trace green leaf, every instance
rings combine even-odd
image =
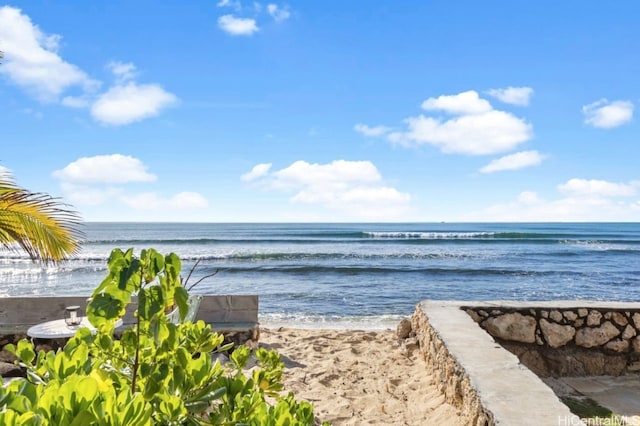
[[[141,259],[143,272],[144,282],[147,284],[153,282],[156,278],[160,272],[164,270],[164,257],[158,253],[155,249],[150,249],[146,250],[142,250],[140,257]]]
[[[234,364],[236,369],[240,370],[244,368],[248,361],[250,354],[250,349],[245,345],[239,347],[232,353],[230,358]]]
[[[70,351],[74,350],[79,346],[84,345],[88,345],[92,343],[94,339],[94,334],[89,329],[85,327],[80,327],[76,332],[67,342],[64,349],[66,353],[70,353]]]
[[[8,403],[6,407],[19,413],[24,413],[30,411],[32,405],[30,400],[26,396],[20,395],[15,395],[12,400]]]
[[[164,394],[159,395],[160,402],[158,406],[160,413],[164,415],[166,421],[172,422],[170,421],[176,422],[181,420],[187,415],[187,411],[182,400],[176,396],[172,395]]]
[[[183,321],[189,310],[189,303],[188,305],[189,295],[185,288],[180,286],[180,287],[175,288],[174,296],[175,302],[178,306],[179,309],[181,322]]]
[[[168,375],[168,366],[165,364],[160,364],[147,378],[143,392],[143,397],[147,400],[151,399],[163,388],[164,382]]]
[[[189,365],[189,372],[195,384],[199,385],[204,383],[210,376],[212,363],[210,356],[201,356],[198,358],[192,359]]]
[[[133,257],[133,249],[129,249],[122,258],[120,262],[115,262],[111,271],[115,272],[118,279],[118,288],[124,291],[132,292],[133,291],[140,287],[140,270],[141,264],[139,259]]]
[[[165,270],[169,278],[174,282],[180,281],[179,280],[181,269],[181,261],[179,257],[174,253],[169,253],[165,258]]]
[[[88,377],[81,377],[76,382],[74,387],[74,391],[78,394],[81,402],[88,402],[92,401],[98,397],[98,384],[94,378]]]
[[[18,343],[17,349],[13,350],[13,345],[9,345],[5,346],[5,349],[15,354],[20,360],[26,364],[32,364],[36,356],[33,345],[32,343],[25,339],[21,339]]]
[[[154,316],[150,321],[149,327],[153,337],[156,345],[159,346],[169,338],[170,334],[168,327],[167,321],[165,319]]]
[[[75,416],[69,426],[85,426],[93,424],[97,421],[96,417],[88,411],[81,411]]]
[[[178,364],[179,365],[183,368],[187,368],[188,365],[191,360],[191,356],[184,347],[178,347],[175,351],[175,358]]]
[[[200,395],[196,398],[192,398],[186,401],[187,406],[191,406],[191,404],[202,403],[206,401],[207,405],[212,401],[222,398],[226,393],[227,389],[225,387],[221,387],[214,390],[203,395]]]
[[[124,393],[119,396],[118,400],[119,410],[117,414],[118,424],[124,426],[144,426],[151,425],[152,407],[143,398],[141,394],[137,394],[129,400],[124,399],[129,395]]]
[[[110,294],[101,293],[93,296],[87,307],[87,315],[89,320],[96,328],[100,328],[101,325],[109,322],[113,323],[125,314],[125,304],[122,300],[117,298]]]
[[[34,384],[27,381],[28,380],[21,379],[15,380],[9,385],[13,385],[13,389],[16,389],[16,393],[23,396],[27,397],[32,405],[35,405],[37,402],[37,388]],[[12,389],[10,386],[8,388]]]
[[[223,353],[229,351],[235,346],[234,342],[231,342],[224,345],[220,346],[219,346],[215,349],[215,353]]]
[[[26,426],[42,426],[46,425],[46,424],[42,416],[33,412],[27,412],[20,415],[17,420],[17,425]],[[0,424],[5,424],[3,423],[0,422]]]
[[[189,381],[189,377],[186,373],[186,369],[178,365],[174,365],[172,370],[171,379],[172,377],[171,383],[171,387],[169,391],[172,393],[182,393],[186,386]]]
[[[113,289],[117,289],[118,283],[117,278],[117,274],[109,273],[103,280],[99,286],[95,289],[93,294],[99,294]]]
[[[108,351],[112,349],[114,345],[113,339],[111,334],[109,333],[98,333],[96,337],[95,343],[99,348],[102,351]]]
[[[164,314],[164,305],[165,307],[164,298],[161,289],[156,286],[145,289],[141,289],[138,295],[138,314],[142,320],[150,321],[154,316],[160,313]]]

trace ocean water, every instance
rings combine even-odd
[[[163,253],[175,252],[182,260],[185,277],[196,261],[201,260],[190,282],[218,270],[218,274],[201,282],[192,292],[206,294],[258,294],[261,323],[316,327],[347,327],[377,328],[395,325],[400,318],[410,315],[419,301],[427,299],[472,300],[548,300],[571,299],[626,301],[640,301],[640,223],[543,223],[521,224],[506,223],[292,224],[86,223],[86,239],[79,254],[69,261],[53,266],[37,265],[20,253],[0,252],[0,296],[39,295],[88,295],[106,274],[106,261],[112,248],[154,248]]]

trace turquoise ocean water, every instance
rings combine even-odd
[[[192,280],[219,269],[217,276],[202,282],[192,291],[205,294],[258,294],[260,303],[260,321],[265,324],[318,327],[351,327],[376,328],[395,325],[399,318],[410,315],[419,301],[426,299],[487,300],[547,300],[570,299],[640,301],[640,224],[630,223],[520,224],[424,223],[381,224],[259,224],[110,223],[86,223],[86,239],[79,254],[68,262],[46,267],[31,262],[22,254],[0,252],[0,296],[37,295],[88,295],[106,274],[106,261],[112,248],[155,248],[163,253],[174,252],[181,257],[185,276],[196,260],[202,259]]]

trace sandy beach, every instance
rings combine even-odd
[[[362,425],[366,424],[389,425],[464,425],[455,408],[445,402],[417,349],[402,343],[393,330],[376,331],[295,329],[287,328],[261,328],[260,345],[278,351],[285,365],[285,389],[295,392],[297,398],[306,400],[314,404],[316,416],[320,421],[327,421],[335,425]]]

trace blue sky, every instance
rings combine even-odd
[[[465,1],[314,1],[279,3],[240,1],[56,1],[20,1],[0,6],[0,48],[5,56],[0,67],[1,164],[22,187],[63,198],[88,221],[204,221],[208,222],[407,221],[640,221],[640,146],[637,110],[640,103],[639,4],[636,0],[563,2]]]

